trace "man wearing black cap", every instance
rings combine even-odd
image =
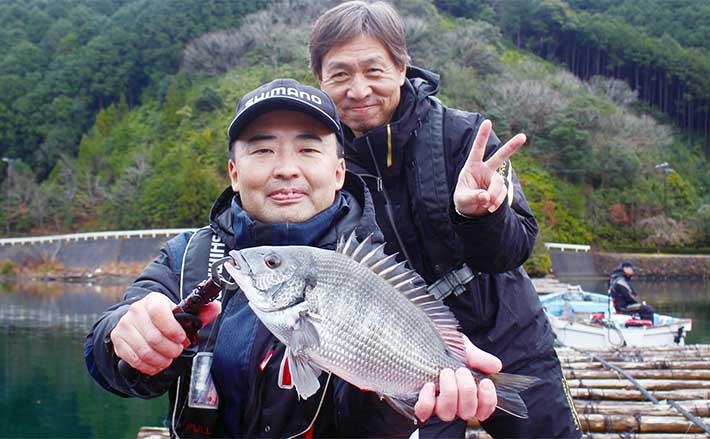
[[[609,292],[613,301],[616,312],[627,314],[638,314],[641,319],[653,322],[654,308],[641,301],[639,295],[632,282],[632,278],[635,273],[635,266],[630,262],[624,260],[610,275],[610,281]]]
[[[322,374],[320,392],[306,400],[300,400],[290,384],[290,375],[282,362],[284,348],[255,317],[242,293],[227,293],[220,300],[212,303],[198,316],[203,324],[198,344],[190,346],[185,333],[172,315],[172,307],[208,275],[209,264],[230,250],[262,245],[310,245],[334,250],[338,238],[354,231],[361,240],[372,233],[375,241],[382,241],[382,234],[376,226],[372,201],[364,183],[356,176],[346,174],[340,141],[342,131],[334,104],[324,92],[289,79],[278,79],[243,96],[228,131],[230,153],[228,167],[232,186],[223,191],[210,212],[210,226],[171,239],[133,285],[127,289],[122,302],[108,309],[95,325],[85,343],[85,357],[88,370],[99,384],[118,395],[151,398],[170,391],[169,423],[172,435],[182,437],[285,437],[295,435],[316,436],[408,436],[414,428],[413,423],[393,410],[375,394],[357,389],[337,378]],[[477,388],[472,376],[459,373],[444,405],[465,405],[472,414],[488,417],[495,409],[495,391],[490,380],[483,380]],[[490,374],[500,370],[499,360],[469,345],[468,363]],[[443,408],[434,405],[432,393],[424,392],[415,414],[423,419]],[[118,371],[121,358],[143,374],[127,378]],[[472,393],[456,394],[456,385],[472,386]],[[443,394],[452,385],[440,380]]]

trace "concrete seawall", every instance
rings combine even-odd
[[[576,277],[605,277],[620,264],[625,261],[629,261],[638,267],[637,275],[641,277],[658,278],[691,278],[710,279],[710,255],[682,255],[660,254],[633,254],[594,252],[575,252],[550,250],[549,253],[554,273],[559,276]]]
[[[124,264],[138,266],[145,265],[158,255],[159,250],[167,240],[178,234],[192,229],[165,229],[119,232],[99,232],[92,234],[61,235],[53,237],[0,239],[0,262],[7,261],[17,265],[25,264],[34,266],[53,263],[58,263],[69,269],[86,271],[108,266]],[[604,277],[623,261],[630,261],[638,267],[637,274],[644,277],[671,278],[710,278],[710,255],[627,254],[575,251],[564,251],[549,249],[553,273],[559,276],[578,277]]]
[[[157,237],[134,237],[110,239],[73,240],[69,241],[59,240],[51,242],[0,246],[0,261],[7,261],[17,264],[37,265],[51,263],[59,263],[69,269],[93,270],[97,268],[118,264],[136,264],[145,265],[158,255],[159,250],[170,237],[159,236]]]

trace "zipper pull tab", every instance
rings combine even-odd
[[[376,184],[377,192],[382,192],[383,190],[383,182],[381,177],[376,177]]]

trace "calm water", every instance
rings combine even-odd
[[[161,426],[167,403],[166,397],[150,401],[122,398],[105,391],[92,380],[86,371],[83,358],[83,340],[97,314],[121,297],[118,289],[98,289],[87,285],[47,284],[27,284],[22,286],[2,284],[0,288],[0,410],[0,438],[134,438],[142,425]]]
[[[0,284],[0,426],[0,438],[135,438],[140,427],[146,425],[161,426],[167,403],[166,397],[150,401],[120,398],[100,388],[86,373],[83,357],[83,339],[98,314],[121,297],[123,289],[71,284],[28,284]],[[655,305],[659,312],[693,318],[693,329],[687,337],[687,343],[710,343],[710,284],[698,282],[636,282],[645,300]],[[581,283],[585,289],[592,291],[605,291],[605,279],[565,279],[571,283]]]

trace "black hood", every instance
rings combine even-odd
[[[626,279],[631,279],[632,276],[627,276],[625,272],[624,271],[624,266],[628,265],[627,261],[623,263],[621,263],[610,273],[609,277],[613,279],[613,278],[622,277],[622,276],[628,278]]]
[[[429,96],[434,96],[438,94],[439,88],[440,76],[433,72],[414,66],[408,66],[406,74],[407,79],[412,85],[419,100],[421,100]]]
[[[417,132],[430,108],[429,96],[435,96],[439,89],[439,75],[429,71],[413,66],[407,66],[405,82],[400,90],[400,101],[391,123],[370,130],[359,137],[355,137],[353,132],[346,125],[345,130],[346,146],[349,150],[348,159],[356,162],[373,173],[377,173],[373,165],[372,154],[380,168],[387,167],[392,175],[399,175],[404,161],[404,147]],[[374,145],[389,145],[389,148],[375,148]]]
[[[326,248],[335,247],[338,237],[349,234],[354,228],[360,241],[372,233],[374,242],[381,242],[383,238],[382,234],[376,224],[375,210],[370,193],[362,179],[353,173],[346,172],[345,182],[341,192],[347,204],[344,214],[338,217],[334,226],[324,235],[319,246]],[[228,247],[233,249],[237,247],[234,233],[232,209],[232,201],[237,194],[228,186],[222,193],[215,202],[210,212],[210,226],[213,230]]]

